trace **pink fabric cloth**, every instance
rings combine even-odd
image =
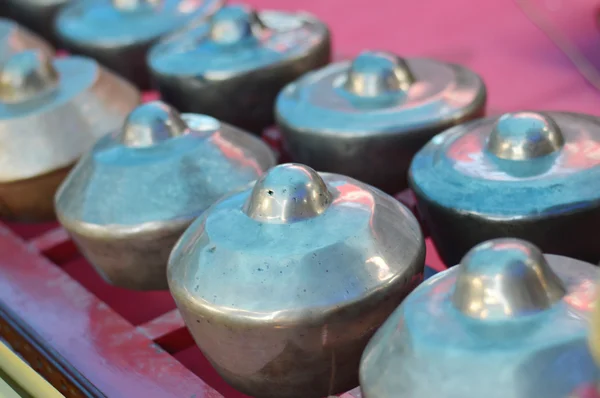
[[[529,109],[563,110],[600,115],[600,92],[588,84],[561,50],[523,14],[514,0],[302,0],[248,0],[247,3],[260,9],[305,10],[319,17],[330,26],[334,40],[334,50],[337,54],[352,55],[364,49],[390,50],[405,56],[426,56],[467,65],[482,75],[489,90],[489,113]],[[596,24],[599,0],[528,0],[545,18],[549,18],[555,26],[568,35],[588,57],[594,59],[596,67],[600,68],[600,33]]]

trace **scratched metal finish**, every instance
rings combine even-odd
[[[71,0],[0,0],[0,15],[5,16],[19,23],[44,37],[46,39],[54,43],[55,39],[55,34],[53,26],[56,15],[60,8]]]
[[[327,65],[331,56],[331,39],[329,30],[325,24],[309,14],[274,11],[254,11],[244,6],[226,6],[218,12],[206,23],[199,24],[156,45],[149,54],[148,63],[152,74],[164,99],[183,111],[204,113],[258,134],[274,123],[273,107],[278,92],[287,84],[309,71]]]
[[[415,157],[411,165],[410,174],[411,185],[417,197],[420,211],[446,264],[456,264],[471,247],[484,240],[502,237],[516,237],[531,241],[545,252],[563,255],[595,263],[600,262],[600,248],[597,244],[594,233],[600,220],[600,191],[596,188],[600,176],[600,121],[597,117],[573,113],[553,112],[517,112],[483,119],[450,129],[431,140]],[[564,239],[564,235],[581,237],[577,239]]]
[[[406,176],[412,156],[436,134],[459,123],[481,116],[484,111],[487,96],[484,83],[478,75],[465,67],[429,59],[411,58],[403,59],[392,53],[365,51],[352,60],[335,63],[305,75],[285,88],[279,95],[276,102],[276,118],[287,150],[293,161],[304,163],[318,170],[348,175],[394,194],[406,188]]]
[[[162,103],[155,102],[142,105],[131,113],[124,126],[113,134],[103,137],[77,164],[56,195],[56,207],[58,218],[74,238],[85,256],[108,281],[118,286],[135,289],[166,289],[165,267],[170,250],[186,227],[208,207],[222,196],[244,187],[276,163],[270,149],[259,139],[207,116],[192,114],[177,114],[175,110]],[[179,130],[164,130],[178,125]]]
[[[67,50],[92,57],[129,80],[144,88],[149,88],[150,84],[146,64],[146,52],[157,40],[181,29],[193,22],[204,19],[211,15],[223,5],[224,0],[164,0],[160,1],[146,0],[82,0],[72,2],[60,10],[56,19],[55,28],[59,41]]]
[[[393,398],[400,397],[423,398],[439,397],[450,398],[529,398],[533,397],[564,398],[597,380],[599,374],[587,345],[588,326],[599,270],[591,264],[560,256],[542,254],[532,246],[513,239],[501,239],[482,244],[467,255],[461,264],[431,278],[415,289],[377,332],[364,352],[360,370],[361,389],[364,398]]]
[[[27,29],[8,19],[0,18],[0,64],[4,62],[18,52],[30,49],[38,49],[50,56],[54,56],[54,50],[49,43],[41,37],[34,34]],[[0,7],[2,7],[1,3],[0,1]]]
[[[222,199],[189,227],[171,254],[167,271],[170,290],[197,344],[222,377],[239,391],[255,397],[287,397],[318,398],[350,390],[358,384],[357,373],[360,356],[369,338],[412,288],[424,269],[425,244],[418,223],[409,210],[388,195],[350,178],[333,174],[319,174],[304,165],[287,164],[274,167],[250,189]]]

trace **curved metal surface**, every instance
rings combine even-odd
[[[434,11],[428,2],[394,2],[393,8],[387,0],[376,2],[326,2],[310,0],[306,2],[277,2],[282,7],[301,7],[312,10],[332,24],[338,49],[346,54],[352,53],[366,43],[376,43],[380,47],[415,54],[428,52],[452,61],[467,63],[482,73],[490,87],[492,110],[511,110],[518,106],[577,109],[590,112],[598,112],[597,94],[594,88],[578,77],[573,67],[559,62],[564,58],[559,49],[551,45],[542,32],[532,28],[531,22],[521,14],[512,2],[494,2],[492,10],[487,2],[474,3],[468,0],[437,2]],[[144,346],[153,351],[149,342],[137,344],[137,339],[114,339],[114,322],[120,319],[116,314],[106,318],[108,310],[86,313],[96,305],[82,306],[80,296],[73,300],[73,290],[78,284],[72,280],[65,286],[65,277],[58,275],[49,282],[44,271],[57,271],[59,267],[31,259],[32,253],[26,250],[19,252],[24,260],[14,261],[15,244],[7,245],[4,237],[2,248],[12,256],[4,265],[3,279],[18,274],[21,282],[13,292],[2,289],[4,302],[9,303],[32,324],[37,331],[44,331],[45,340],[59,347],[109,396],[129,395],[134,397],[157,394],[174,397],[200,395],[202,382],[173,359],[170,363],[160,362],[166,374],[157,365],[156,352],[141,356],[135,348]],[[590,55],[598,46],[590,42],[598,39],[597,31],[586,30],[595,14],[596,1],[577,2],[546,2],[547,7],[562,6],[561,11],[550,13],[560,22],[566,23],[570,36],[588,39]],[[428,26],[442,27],[451,22],[460,28],[445,35],[438,29],[423,29]],[[212,374],[194,368],[206,382],[213,383]],[[390,33],[390,26],[402,25],[402,38]],[[148,305],[146,295],[133,299],[141,308]],[[253,4],[261,7],[267,5],[265,0],[255,0]],[[105,377],[106,371],[112,364],[112,378]],[[184,365],[192,367],[199,361],[188,361]],[[85,328],[94,329],[93,333],[86,332]],[[570,235],[561,234],[563,240]]]
[[[528,161],[550,155],[561,150],[565,144],[565,139],[558,124],[550,117],[534,112],[517,112],[502,115],[495,124],[487,140],[485,149],[492,155],[504,160],[521,161]]]
[[[222,377],[238,390],[256,397],[293,397],[316,398],[346,391],[356,386],[358,363],[362,350],[373,333],[412,288],[424,267],[424,240],[416,220],[406,208],[390,196],[350,178],[332,174],[319,174],[304,165],[286,164],[273,168],[251,188],[223,199],[215,204],[188,228],[171,254],[167,271],[170,290],[195,341]]]
[[[456,286],[451,298],[454,307],[468,317],[491,322],[508,320],[531,315],[548,310],[566,295],[566,289],[563,283],[552,270],[538,248],[528,242],[506,238],[482,243],[474,248],[462,259],[460,271],[455,282]]]
[[[14,55],[22,51],[34,49],[42,51],[50,57],[54,55],[54,50],[50,44],[44,39],[34,34],[27,29],[8,19],[0,18],[0,64],[5,62]]]
[[[44,97],[57,90],[60,83],[61,77],[57,69],[53,64],[53,60],[39,51],[25,51],[12,56],[0,65],[0,101],[9,105],[14,105],[29,101],[37,97]],[[5,110],[3,117],[8,118],[14,114],[19,117],[18,108]]]
[[[410,184],[418,199],[419,210],[444,261],[448,264],[455,264],[473,246],[485,240],[503,237],[515,237],[530,241],[547,253],[563,255],[595,263],[600,262],[600,248],[597,244],[594,233],[600,220],[599,194],[595,183],[600,177],[600,158],[597,154],[600,140],[600,120],[593,116],[560,112],[518,112],[482,119],[450,129],[434,138],[414,157],[409,174]],[[564,236],[578,236],[578,239],[564,239]]]
[[[144,88],[150,88],[149,76],[145,62],[146,52],[157,40],[183,28],[190,23],[207,18],[223,5],[224,0],[168,0],[158,1],[142,0],[138,1],[112,0],[83,0],[70,3],[60,10],[56,19],[55,28],[60,42],[70,51],[92,57],[129,80]]]
[[[345,174],[382,188],[391,194],[406,188],[406,174],[411,157],[432,137],[447,128],[479,116],[483,113],[486,101],[485,85],[479,76],[465,67],[428,59],[413,58],[403,59],[392,53],[365,51],[351,61],[338,62],[306,75],[289,85],[279,94],[276,104],[276,116],[288,151],[294,161],[303,162],[319,170]]]
[[[95,61],[86,58],[72,57],[50,61],[40,53],[23,52],[16,55],[0,69],[0,181],[7,182],[34,177],[66,166],[74,162],[101,137],[121,126],[129,112],[139,103],[140,93],[128,83],[99,67]]]
[[[180,114],[164,103],[154,102],[140,106],[130,114],[124,126],[112,134],[104,137],[77,164],[56,195],[56,209],[59,220],[75,239],[85,256],[110,283],[132,289],[166,289],[165,267],[171,248],[188,225],[215,201],[224,195],[246,186],[275,164],[274,154],[262,141],[208,116],[192,114]]]
[[[283,87],[303,74],[328,63],[331,55],[330,34],[325,24],[309,14],[274,11],[255,11],[247,7],[237,5],[225,7],[218,12],[206,23],[199,23],[180,33],[169,37],[153,47],[148,56],[148,65],[164,99],[178,108],[187,111],[204,113],[259,134],[273,123],[273,107],[276,95]]]
[[[77,56],[52,61],[40,51],[31,50],[17,53],[0,66],[0,170],[0,214],[12,218],[43,219],[53,217],[52,197],[71,165],[101,137],[122,124],[127,114],[139,103],[140,93],[133,86],[100,67],[95,61]]]
[[[573,204],[578,208],[596,206],[600,193],[591,182],[596,181],[600,174],[600,158],[597,154],[600,141],[600,120],[593,116],[560,112],[520,112],[499,117],[495,116],[479,120],[450,129],[429,142],[415,157],[411,166],[411,177],[415,187],[420,194],[445,207],[496,218],[518,217],[522,218],[547,216],[562,210],[568,212]],[[527,135],[504,142],[502,151],[515,153],[536,151],[539,145],[549,145],[542,153],[520,155],[515,158],[503,154],[497,155],[488,145],[498,146],[497,135],[520,135],[519,130]],[[547,122],[552,124],[552,133],[548,132]],[[509,132],[498,133],[498,126]]]
[[[542,256],[537,248],[526,242],[514,239],[500,239],[483,243],[468,254],[462,263],[427,280],[410,295],[378,331],[363,354],[360,371],[361,387],[365,398],[383,398],[403,396],[414,398],[472,398],[485,396],[491,398],[564,398],[581,387],[594,382],[599,375],[586,345],[589,317],[599,271],[594,265],[564,257],[551,255]]]

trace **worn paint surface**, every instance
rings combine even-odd
[[[46,342],[106,395],[112,397],[142,396],[147,397],[184,397],[196,394],[196,398],[221,396],[137,330],[125,319],[94,296],[62,270],[40,256],[5,227],[0,227],[0,305],[10,308]]]

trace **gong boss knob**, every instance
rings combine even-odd
[[[128,83],[102,68],[93,60],[80,57],[70,57],[53,60],[40,50],[30,50],[14,54],[0,66],[0,217],[16,220],[45,220],[54,218],[53,196],[57,188],[78,158],[90,148],[96,140],[123,123],[128,113],[139,103],[140,93]]]
[[[444,397],[449,398],[511,398],[530,397],[563,398],[596,380],[597,370],[587,347],[588,323],[598,272],[594,265],[562,256],[544,255],[532,243],[512,238],[504,238],[484,242],[471,249],[458,265],[429,279],[411,293],[377,332],[363,354],[360,369],[361,389],[365,398],[390,398],[402,395],[418,398]]]
[[[427,226],[444,262],[449,265],[456,264],[470,248],[485,240],[506,237],[514,237],[530,241],[544,252],[563,255],[595,263],[600,262],[600,249],[595,234],[600,217],[600,190],[596,188],[600,177],[600,120],[592,116],[571,113],[523,111],[481,119],[452,128],[435,137],[414,157],[410,170],[410,183],[416,195],[420,214]]]

